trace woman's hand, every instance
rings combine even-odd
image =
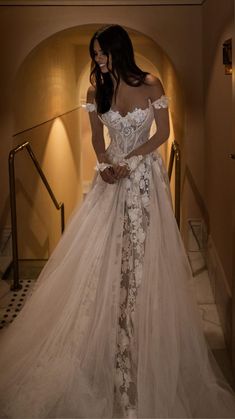
[[[114,171],[112,167],[109,167],[104,170],[99,172],[101,177],[106,183],[113,184],[116,182],[116,179],[114,175]]]
[[[118,165],[118,164],[113,166],[114,174],[115,178],[118,180],[122,178],[123,178],[127,177],[130,173],[130,170],[126,164],[124,165]]]
[[[130,170],[127,165],[118,165],[118,164],[111,167],[104,169],[106,170],[100,171],[100,175],[104,181],[110,184],[117,183],[115,182],[119,180],[122,178],[126,177],[130,174]]]

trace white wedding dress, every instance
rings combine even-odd
[[[235,396],[216,363],[205,339],[193,291],[191,270],[173,212],[167,173],[159,152],[145,155],[129,176],[113,184],[105,183],[97,173],[90,191],[81,206],[75,210],[60,241],[42,272],[28,300],[16,319],[0,336],[0,417],[5,418],[110,418],[235,418]],[[101,120],[108,127],[111,142],[106,152],[113,162],[121,161],[130,151],[147,141],[154,116],[154,110],[167,106],[167,98],[163,95],[146,109],[137,108],[123,117],[117,111],[111,110],[102,115]],[[93,104],[86,104],[87,111],[96,112]]]

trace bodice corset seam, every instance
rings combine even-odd
[[[151,108],[149,104],[149,107],[144,109],[139,108],[135,108],[133,111],[129,112],[124,116],[121,115],[119,111],[115,111],[111,109],[104,114],[101,115],[103,115],[112,113],[117,115],[117,117],[115,120],[117,123],[124,120],[129,120],[127,119],[132,117],[131,116],[140,111],[145,112],[146,112],[145,118],[141,121],[140,125],[136,127],[135,132],[135,134],[142,129],[143,126],[146,122],[149,116],[152,116],[153,118],[152,106]],[[98,117],[104,125],[108,126],[106,127],[114,128],[113,124],[109,121],[105,121],[102,116],[98,115]]]

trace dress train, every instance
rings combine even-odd
[[[111,185],[104,182],[99,175],[95,176],[91,189],[81,206],[75,209],[59,243],[40,275],[31,295],[16,319],[0,336],[0,417],[12,419],[81,418],[105,419],[130,417],[141,418],[235,418],[235,395],[221,372],[205,339],[193,289],[193,279],[187,256],[173,212],[167,173],[160,154],[156,152],[145,156],[129,177]],[[153,116],[152,107],[145,110],[136,110],[125,118],[111,111],[104,118],[109,125],[113,141],[107,151],[110,159],[118,155],[118,148],[146,140]]]

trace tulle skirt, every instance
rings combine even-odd
[[[147,156],[129,177],[111,185],[104,182],[99,175],[95,176],[91,189],[83,202],[73,213],[61,239],[38,279],[32,293],[16,319],[0,336],[0,418],[125,418],[132,413],[135,418],[235,418],[235,395],[220,370],[206,342],[193,290],[193,280],[188,260],[173,212],[167,174],[160,155],[156,153]]]

